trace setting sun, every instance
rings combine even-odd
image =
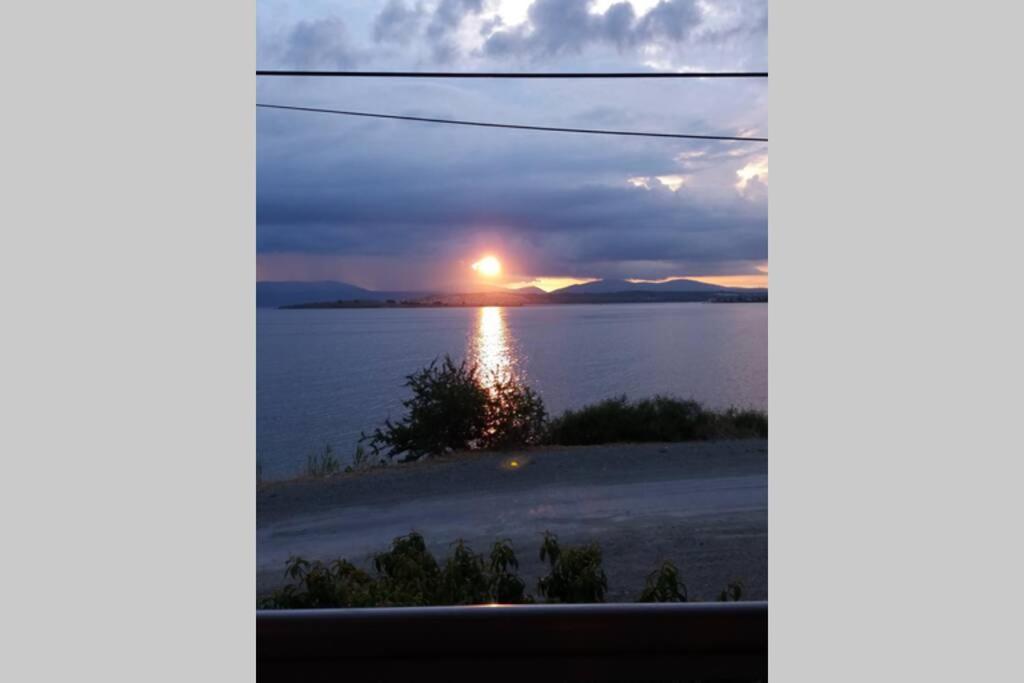
[[[488,277],[492,277],[501,273],[501,264],[494,256],[486,256],[473,264],[472,263],[472,268],[483,275]]]

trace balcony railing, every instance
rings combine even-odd
[[[366,680],[429,676],[431,680],[502,680],[506,679],[605,680],[671,679],[676,680],[767,680],[767,602],[732,603],[544,605],[300,610],[262,610],[257,612],[257,643],[258,675],[262,681]]]

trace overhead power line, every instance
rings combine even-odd
[[[271,109],[330,114],[359,117],[448,124],[469,126],[537,131],[644,137],[711,140],[751,142],[768,142],[768,138],[646,132],[594,129],[540,126],[472,121],[373,113],[309,107],[257,103],[256,107]]]
[[[320,71],[298,70],[256,70],[256,76],[311,77],[353,77],[418,78],[485,78],[508,79],[620,79],[643,78],[768,78],[768,72],[700,72],[696,71],[684,72],[535,72],[531,73],[515,72],[433,72],[411,71]]]

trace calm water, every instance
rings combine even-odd
[[[355,448],[361,430],[369,431],[388,417],[400,417],[404,377],[446,352],[457,359],[468,357],[499,373],[516,372],[542,395],[550,414],[624,393],[638,398],[660,393],[696,399],[712,407],[767,407],[768,307],[763,304],[658,303],[652,304],[569,305],[510,308],[283,310],[261,309],[257,311],[257,451],[264,478],[281,478],[301,473],[308,454],[330,443],[338,457],[346,461]]]

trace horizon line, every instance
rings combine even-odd
[[[725,285],[704,281],[710,279],[726,277],[737,277],[731,274],[721,276],[681,276],[658,280],[649,280],[625,278],[592,278],[587,282],[568,285],[551,290],[545,290],[535,285],[526,284],[519,287],[513,287],[497,284],[489,285],[495,289],[478,291],[443,288],[409,288],[375,289],[342,280],[332,279],[290,280],[256,279],[256,284],[278,284],[289,283],[308,284],[331,283],[346,285],[374,293],[399,293],[422,294],[443,293],[450,294],[499,293],[503,291],[514,293],[524,289],[538,289],[547,294],[553,293],[581,284],[591,284],[608,280],[617,281],[633,285],[640,284],[663,284],[683,280],[716,286],[726,289],[768,290],[768,286],[746,285]]]

